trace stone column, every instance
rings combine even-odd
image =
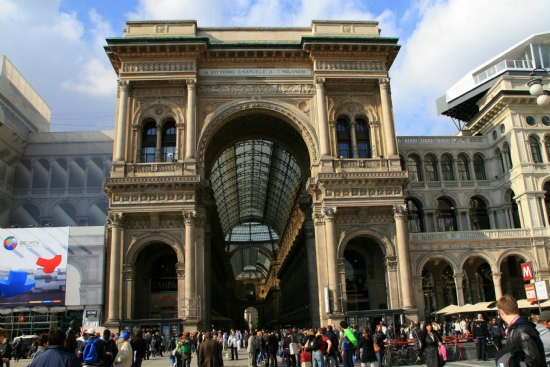
[[[307,261],[307,265],[308,267],[307,272],[309,280],[309,290],[310,306],[309,310],[313,328],[314,327],[320,327],[320,320],[319,306],[319,288],[317,274],[316,247],[314,222],[311,217],[311,208],[306,211],[306,219],[304,223],[304,229],[306,241]]]
[[[397,146],[395,138],[395,131],[392,118],[392,114],[390,96],[389,87],[390,89],[390,80],[386,78],[379,79],[379,84],[381,99],[383,118],[384,132],[386,147],[386,157],[392,157],[397,156]]]
[[[399,272],[401,288],[402,302],[402,309],[411,309],[414,307],[412,303],[411,282],[411,278],[409,270],[409,249],[407,225],[407,210],[406,205],[403,204],[393,205],[393,209],[396,226],[397,250]]]
[[[330,144],[329,148],[329,152],[331,148],[332,150],[332,156],[337,158],[338,154],[338,150],[337,133],[336,129],[337,121],[333,120],[329,120],[331,121],[328,121],[329,127],[329,132],[332,144]]]
[[[185,298],[190,308],[186,316],[196,316],[196,313],[191,309],[196,296],[195,267],[195,235],[196,213],[193,211],[184,211],[183,213],[185,224]]]
[[[328,273],[326,235],[325,215],[321,211],[317,211],[313,214],[315,235],[315,242],[316,246],[315,250],[317,269],[316,277],[319,288],[318,295],[319,301],[318,306],[321,324],[326,324],[328,317],[327,308],[331,307],[325,303],[324,287],[329,284]],[[316,307],[315,306],[312,302],[312,307]]]
[[[176,144],[175,161],[179,161],[183,160],[183,140],[184,128],[185,124],[183,123],[177,123],[176,126],[177,130],[176,139]]]
[[[328,123],[326,106],[325,95],[324,78],[316,78],[316,93],[317,109],[319,128],[318,130],[319,134],[320,146],[320,150],[321,156],[329,156],[328,133]]]
[[[454,277],[455,279],[455,283],[457,295],[457,304],[458,306],[462,306],[465,304],[464,299],[464,293],[463,286],[464,274],[462,273],[455,273]]]
[[[178,290],[178,294],[177,298],[178,302],[178,306],[177,312],[178,318],[182,318],[188,316],[184,312],[184,307],[186,306],[186,302],[183,300],[185,297],[185,263],[176,263],[177,286]]]
[[[337,242],[335,223],[335,216],[336,208],[326,208],[324,212],[325,216],[326,245],[327,251],[328,272],[329,288],[332,292],[333,299],[332,300],[332,309],[333,313],[337,313],[342,312],[339,299],[341,295],[339,291],[339,274],[337,266]]]
[[[457,159],[453,158],[452,159],[452,167],[454,179],[454,181],[458,181],[460,180],[459,175],[457,161]]]
[[[108,312],[106,324],[118,326],[118,323],[120,319],[120,311],[119,307],[120,297],[121,254],[122,244],[122,237],[121,233],[123,228],[123,221],[122,214],[112,213],[107,217],[108,225],[111,229],[110,261],[109,282],[109,286],[108,290],[109,294]]]
[[[493,273],[492,278],[493,276],[493,280],[495,291],[495,295],[497,300],[501,297],[503,296],[502,286],[501,285],[501,281],[502,273]]]
[[[132,161],[138,164],[141,160],[141,124],[132,124],[133,136],[133,154]]]
[[[126,302],[125,319],[130,319],[130,320],[134,318],[134,307],[135,285],[135,266],[132,264],[125,264],[123,268],[123,276],[126,283],[125,287],[126,289]]]
[[[475,177],[475,172],[474,168],[473,159],[468,159],[468,163],[470,171],[470,179],[473,180],[477,180],[476,175]]]
[[[162,127],[160,123],[157,123],[156,126],[157,131],[156,140],[155,158],[155,162],[162,162]]]
[[[352,152],[352,157],[355,158],[359,158],[358,152],[358,148],[357,143],[355,125],[356,127],[356,122],[357,121],[353,120],[349,123],[350,132],[351,136]]]
[[[114,156],[114,161],[125,161],[126,136],[126,129],[127,111],[128,99],[129,85],[129,81],[123,80],[118,81],[119,100],[118,115],[116,127],[117,134],[116,149]]]
[[[386,282],[387,290],[387,300],[386,300],[389,309],[396,309],[400,308],[399,301],[399,290],[401,282],[398,277],[397,271],[398,263],[396,260],[396,256],[386,256],[383,263],[385,271]],[[410,288],[413,284],[410,284],[406,287]]]
[[[371,154],[371,158],[379,158],[382,154],[382,153],[380,149],[380,137],[379,128],[380,124],[379,121],[371,121],[369,122],[370,132]]]
[[[195,137],[196,125],[195,113],[196,107],[196,80],[192,79],[187,79],[187,88],[188,92],[187,99],[187,121],[186,144],[186,154],[185,159],[195,159],[196,151]]]

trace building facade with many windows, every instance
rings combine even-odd
[[[437,101],[438,112],[460,121],[460,132],[452,136],[395,136],[389,71],[400,48],[395,38],[381,36],[376,22],[314,21],[309,28],[200,28],[195,21],[129,21],[122,38],[107,38],[106,52],[118,77],[117,114],[114,132],[82,135],[39,133],[19,137],[28,148],[13,166],[9,214],[3,216],[10,225],[92,226],[107,218],[104,296],[104,319],[106,326],[207,328],[211,325],[244,325],[254,321],[261,325],[324,325],[346,318],[360,324],[391,318],[396,323],[431,317],[432,312],[448,305],[491,301],[506,293],[525,299],[520,263],[533,262],[537,279],[549,279],[550,107],[537,105],[526,84],[535,65],[548,69],[548,34],[534,35],[473,70]],[[76,149],[78,144],[89,144],[83,156]]]

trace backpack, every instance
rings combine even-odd
[[[328,346],[328,345],[327,341],[330,340],[327,336],[323,335],[321,337],[321,345],[320,349],[323,354],[325,354],[327,350]]]
[[[99,338],[94,338],[93,340],[89,340],[89,339],[86,341],[86,345],[83,351],[83,362],[86,364],[95,363],[99,363],[99,354],[95,344],[97,343],[98,339]]]
[[[183,342],[181,348],[181,353],[184,354],[189,355],[191,352],[190,343],[189,339],[185,338]]]

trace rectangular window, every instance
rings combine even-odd
[[[454,180],[453,176],[452,167],[452,162],[448,161],[443,161],[442,160],[441,165],[443,180],[446,181],[452,181]]]
[[[175,158],[175,146],[164,146],[163,149],[163,162],[174,162]],[[173,155],[170,158],[169,154]]]
[[[369,148],[367,143],[362,142],[358,142],[357,144],[358,150],[358,154],[359,158],[369,158]]]
[[[338,145],[338,155],[343,158],[351,158],[350,144],[346,142],[339,142]]]
[[[142,163],[151,163],[155,162],[155,147],[143,147],[142,150]]]
[[[434,165],[430,164],[426,164],[425,167],[426,182],[427,181],[436,181],[438,180],[437,177],[436,167]]]

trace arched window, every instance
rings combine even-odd
[[[162,140],[162,146],[163,162],[173,162],[175,158],[176,136],[176,127],[174,121],[169,121],[164,123],[163,127]]]
[[[408,211],[409,232],[414,233],[424,232],[423,219],[423,211],[421,203],[415,199],[411,198],[407,198],[406,200]]]
[[[507,142],[504,142],[503,146],[502,147],[502,153],[505,157],[505,165],[507,165],[507,169],[510,170],[513,168],[509,146]]]
[[[485,170],[484,165],[484,161],[482,157],[478,154],[475,154],[473,157],[474,171],[476,180],[486,180]]]
[[[56,159],[52,165],[52,172],[50,184],[50,188],[65,188],[67,184],[67,180],[68,166],[66,159]]]
[[[141,160],[142,163],[148,163],[155,162],[155,155],[157,136],[157,131],[156,122],[153,120],[148,120],[144,125],[144,129],[143,129],[141,153],[142,153]]]
[[[548,136],[546,136],[544,142],[545,142],[545,146],[547,155],[547,161],[550,162],[550,137]]]
[[[88,161],[87,170],[88,168],[87,177],[87,187],[101,187],[105,181],[104,172],[104,164],[102,159],[98,157],[94,157],[92,160]]]
[[[454,207],[451,201],[445,198],[439,198],[437,201],[436,217],[437,231],[440,232],[454,231],[457,229],[457,225]]]
[[[469,209],[470,225],[472,230],[486,230],[490,229],[490,223],[487,211],[487,207],[485,202],[483,199],[474,196],[470,199],[469,204]]]
[[[425,177],[426,181],[438,181],[437,166],[437,162],[436,158],[432,155],[426,155],[424,158],[424,165]]]
[[[356,131],[356,136],[358,152],[358,158],[371,158],[371,149],[369,129],[368,125],[365,119],[356,119],[355,129]]]
[[[400,167],[402,171],[405,171],[406,167],[405,169],[405,160],[403,156],[401,155],[399,155],[400,163]]]
[[[80,158],[76,158],[70,162],[69,167],[69,180],[68,182],[69,188],[83,188],[85,185],[85,181],[86,165],[84,159]]]
[[[531,151],[532,161],[535,163],[542,163],[542,159],[540,149],[539,143],[535,137],[531,136],[530,138],[529,136],[529,143]]]
[[[444,154],[441,158],[441,172],[443,177],[442,177],[444,181],[453,181],[454,179],[453,168],[452,159],[450,155]]]
[[[48,187],[49,180],[50,176],[50,164],[48,160],[44,159],[39,159],[33,166],[33,180],[32,189],[44,189]]]
[[[351,136],[349,128],[349,122],[343,118],[339,118],[337,121],[337,137],[338,155],[343,158],[352,158],[351,143]]]
[[[470,174],[468,166],[468,161],[467,157],[461,154],[459,155],[458,156],[457,161],[458,179],[463,181],[470,180]]]
[[[512,205],[512,208],[511,213],[512,211],[513,228],[521,228],[521,222],[519,212],[519,208],[517,203],[514,198],[515,197],[515,193],[511,190],[510,197],[510,201]]]
[[[409,174],[409,178],[413,181],[422,181],[422,177],[420,167],[420,160],[418,156],[414,155],[409,155],[407,159],[407,170]]]

